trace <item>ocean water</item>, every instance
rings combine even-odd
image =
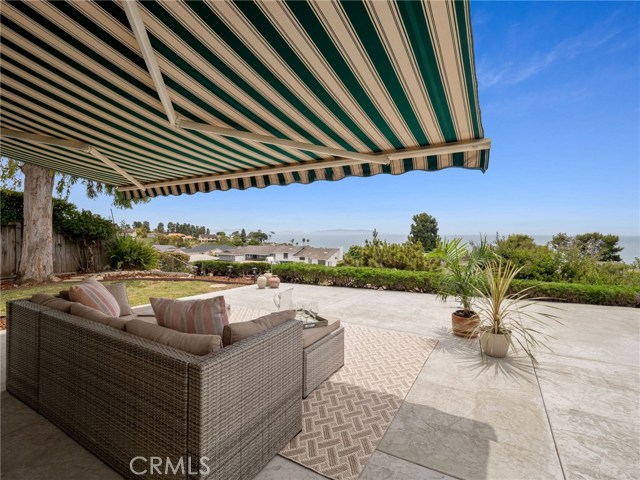
[[[346,252],[351,245],[363,245],[367,239],[371,240],[373,232],[361,230],[325,230],[312,232],[286,232],[276,233],[271,240],[277,242],[290,242],[292,238],[302,246],[301,238],[310,239],[309,245],[319,247],[343,247]],[[619,245],[624,248],[620,255],[626,263],[632,263],[635,257],[640,257],[640,236],[620,236]],[[386,233],[380,232],[379,239],[392,243],[401,243],[407,240],[407,234]],[[477,234],[440,234],[447,239],[460,238],[465,242],[473,241],[477,243],[481,237]],[[551,241],[552,235],[532,235],[536,243],[543,245]],[[486,236],[489,241],[495,241],[495,234]]]

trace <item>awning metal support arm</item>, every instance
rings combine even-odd
[[[167,88],[165,84],[146,30],[138,7],[137,0],[124,0],[122,4],[128,20],[142,53],[144,60],[153,82],[170,124],[174,126],[176,122],[176,116]]]
[[[79,141],[62,139],[34,134],[27,132],[17,131],[4,128],[0,128],[0,136],[20,139],[32,142],[53,145],[88,153],[91,147],[90,145]]]
[[[232,173],[212,175],[167,181],[148,183],[144,185],[148,188],[154,188],[167,187],[195,183],[223,180],[228,180],[258,176],[328,168],[340,167],[356,165],[364,163],[360,160],[350,159],[332,159],[305,163],[244,171]],[[368,154],[378,159],[385,159],[385,163],[392,160],[398,160],[422,156],[437,155],[478,150],[489,149],[491,144],[490,138],[470,141],[412,149],[390,153]],[[137,190],[132,186],[118,188],[122,192]]]
[[[267,136],[236,130],[221,128],[206,124],[188,121],[179,118],[177,125],[180,128],[205,132],[223,136],[242,139],[256,142],[309,151],[336,157],[347,158],[357,160],[362,163],[375,163],[388,164],[388,160],[374,154],[367,154],[311,144],[280,138]]]
[[[96,148],[88,144],[78,141],[51,137],[3,128],[0,128],[0,136],[20,139],[35,143],[39,143],[62,147],[90,154],[98,159],[128,180],[139,189],[146,190],[146,187],[127,172],[109,159]]]
[[[491,141],[488,137],[483,139],[467,141],[453,143],[408,149],[392,153],[380,154],[390,161],[424,156],[449,154],[489,149],[491,146]]]
[[[304,171],[326,168],[332,168],[352,165],[362,163],[357,161],[346,159],[341,159],[337,160],[332,160],[320,161],[302,164],[288,165],[270,168],[251,170],[233,173],[212,175],[167,181],[157,182],[153,182],[145,184],[147,189],[153,188],[168,187],[186,184],[214,181],[239,179],[265,175],[271,175]],[[130,186],[126,186],[117,188],[123,192],[136,190],[136,187]]]
[[[143,191],[146,190],[146,186],[138,181],[132,176],[127,172],[112,161],[104,155],[97,149],[94,147],[90,147],[88,153],[102,161],[105,164],[110,167],[121,175],[126,178]]]

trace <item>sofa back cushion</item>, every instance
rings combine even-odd
[[[216,335],[188,334],[140,320],[132,320],[126,323],[126,331],[132,334],[196,355],[206,355],[222,348],[221,336]]]
[[[120,308],[120,317],[125,316],[131,315],[133,312],[129,303],[126,286],[124,283],[113,283],[104,285],[108,292],[114,297]]]
[[[222,335],[223,327],[229,323],[224,297],[219,296],[200,300],[177,300],[161,298],[151,298],[150,300],[158,325],[185,333],[215,335]]]
[[[80,284],[76,286],[72,286],[69,290],[69,296],[72,301],[77,302],[89,307],[100,310],[105,314],[114,317],[120,317],[120,307],[115,297],[107,290],[105,286],[94,280],[84,281]]]
[[[75,303],[49,294],[41,293],[36,293],[31,298],[31,302],[50,308],[67,313],[69,313],[72,305]]]
[[[69,312],[73,315],[113,327],[119,330],[125,330],[126,321],[122,319],[104,314],[102,311],[87,306],[80,303],[73,303]]]
[[[238,342],[244,339],[262,332],[295,318],[295,310],[286,310],[269,314],[251,321],[232,323],[224,327],[222,336],[223,344],[225,347]]]

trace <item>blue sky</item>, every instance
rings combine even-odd
[[[114,210],[116,221],[150,220],[151,226],[168,221],[205,225],[214,231],[221,230],[310,231],[334,229],[360,229],[402,234],[408,232],[413,214],[425,211],[437,218],[442,233],[524,233],[544,235],[563,231],[572,234],[593,231],[623,235],[640,235],[640,3],[636,2],[473,2],[471,7],[480,99],[485,135],[493,140],[490,166],[486,174],[454,168],[433,173],[415,172],[399,176],[380,175],[369,179],[353,178],[340,181],[160,198],[128,211]],[[79,188],[69,199],[81,207],[109,217],[110,203],[106,198],[89,201]]]

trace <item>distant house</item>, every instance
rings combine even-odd
[[[268,258],[272,258],[274,263],[289,263],[293,262],[324,265],[331,266],[336,266],[338,262],[342,260],[343,252],[343,248],[327,248],[304,246],[304,247],[288,245],[261,245],[255,246],[232,247],[216,254],[220,260],[241,262],[242,261],[267,261]]]
[[[185,252],[181,249],[173,245],[164,245],[154,244],[153,247],[158,251],[163,253],[172,252],[183,253]]]
[[[185,237],[185,234],[179,233],[175,233],[176,232],[172,233],[168,233],[167,235],[170,237]]]
[[[185,253],[190,254],[207,254],[212,253],[214,247],[210,245],[195,245],[195,246],[187,248],[182,246],[181,250]]]
[[[294,254],[294,261],[304,263],[331,266],[336,266],[343,258],[343,251],[342,247],[338,248],[326,248],[306,246]]]
[[[198,240],[202,242],[214,242],[218,240],[218,236],[214,234],[201,234],[198,236]]]
[[[245,261],[245,255],[241,253],[236,253],[234,248],[219,252],[217,255],[218,260],[225,261],[236,262],[240,262]]]
[[[230,251],[236,248],[232,245],[217,245],[213,246],[210,246],[210,253],[215,256],[219,256],[219,254],[226,251]]]

